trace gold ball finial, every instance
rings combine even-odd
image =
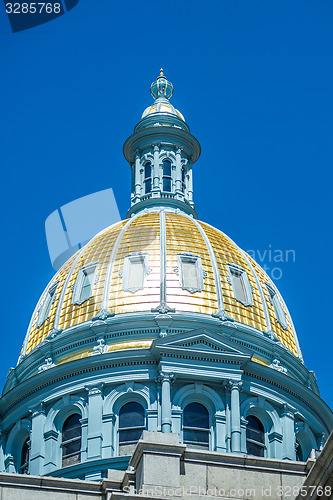
[[[164,76],[164,72],[162,67],[160,70],[160,76]]]

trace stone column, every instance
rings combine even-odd
[[[171,382],[174,374],[165,373],[164,371],[160,373],[159,381],[161,384],[161,431],[164,433],[172,433],[171,405]]]
[[[296,443],[294,427],[294,413],[291,407],[286,404],[285,403],[281,415],[281,420],[283,432],[282,431],[283,436],[282,449],[282,459],[296,460]]]
[[[44,438],[44,434],[45,422],[46,418],[45,409],[43,403],[32,410],[31,411],[31,425],[30,448],[30,475],[43,475],[44,471],[45,445]]]
[[[181,172],[182,168],[181,159],[181,155],[182,147],[181,149],[180,147],[176,149],[176,169],[175,188],[176,198],[179,199],[183,199],[184,195],[182,191],[182,179]]]
[[[140,200],[142,189],[141,182],[140,163],[140,155],[138,149],[135,153],[135,181],[134,179],[135,185],[135,196],[134,201],[136,202]]]
[[[103,402],[102,385],[90,388],[87,388],[88,392],[88,425],[87,448],[87,459],[95,459],[102,458],[102,408]]]
[[[226,452],[229,453],[231,452],[231,420],[230,401],[230,395],[231,394],[227,393],[226,416]]]
[[[191,203],[193,203],[193,178],[192,169],[192,165],[191,165],[186,176],[186,177],[188,180],[186,184],[188,192],[188,201]]]
[[[153,170],[152,175],[153,179],[152,186],[152,196],[159,196],[160,190],[160,175],[159,171],[160,167],[159,152],[159,145],[154,145],[154,153]]]
[[[229,385],[231,392],[231,451],[235,453],[241,453],[241,431],[240,412],[240,408],[239,393],[242,385],[242,381],[229,381]]]

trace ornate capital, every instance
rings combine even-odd
[[[160,144],[158,143],[156,144],[154,144],[153,147],[154,152],[159,152],[160,148]]]
[[[31,414],[31,418],[34,418],[42,414],[43,415],[45,415],[46,409],[45,411],[45,406],[44,402],[41,402],[39,405],[29,410],[30,414]]]
[[[287,404],[284,404],[283,407],[281,414],[281,416],[286,416],[290,418],[294,419],[295,412],[294,409]]]
[[[97,385],[92,387],[86,386],[85,389],[86,389],[88,393],[88,397],[98,395],[102,395],[103,393],[103,384],[99,384]]]
[[[157,382],[163,384],[161,383],[168,381],[170,384],[174,382],[175,377],[173,373],[169,373],[161,371],[159,375],[156,379]]]
[[[230,390],[238,390],[240,393],[240,391],[242,387],[243,383],[244,382],[240,381],[229,380],[227,385]]]

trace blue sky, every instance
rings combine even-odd
[[[1,111],[0,130],[2,238],[2,339],[0,385],[4,384],[8,368],[15,365],[29,320],[38,298],[53,274],[46,245],[44,222],[48,215],[60,206],[84,195],[112,187],[123,218],[129,206],[130,170],[122,154],[123,141],[131,134],[145,107],[152,103],[148,88],[162,66],[175,88],[172,102],[183,114],[202,147],[202,154],[194,169],[194,195],[199,218],[224,231],[244,249],[266,254],[265,265],[282,269],[282,277],[276,282],[288,305],[296,327],[307,367],[315,371],[323,398],[333,407],[331,383],[332,325],[332,200],[333,32],[332,28],[333,4],[330,0],[308,1],[226,0],[199,2],[117,2],[110,0],[80,0],[79,4],[66,15],[39,27],[13,34],[2,4],[0,8]],[[267,262],[268,249],[294,252],[295,258],[283,263]]]

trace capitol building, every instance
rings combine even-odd
[[[287,307],[278,289],[262,268],[227,235],[198,218],[194,204],[195,168],[201,149],[183,116],[170,101],[174,88],[162,72],[150,87],[154,102],[145,110],[133,133],[125,142],[123,151],[132,173],[131,198],[127,218],[99,232],[61,267],[46,287],[33,312],[16,367],[9,370],[0,405],[1,444],[0,449],[0,500],[20,499],[84,500],[194,497],[198,500],[210,497],[244,499],[317,498],[323,490],[323,498],[333,498],[333,444],[329,436],[333,428],[333,413],[320,397],[315,375],[305,367],[297,335]],[[302,486],[308,496],[300,495]]]

